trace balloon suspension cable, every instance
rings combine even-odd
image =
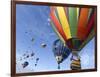
[[[60,64],[58,64],[58,69],[60,69]]]
[[[72,61],[71,65],[71,69],[74,70],[80,70],[81,69],[81,65],[80,56],[79,56],[77,51],[72,51],[72,55],[71,60]]]

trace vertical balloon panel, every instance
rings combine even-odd
[[[88,20],[89,8],[81,8],[80,10],[80,14],[78,22],[78,26],[77,30],[78,28],[77,32],[77,36],[80,40],[84,40],[86,32],[87,25],[86,27]]]
[[[64,8],[65,7],[57,7],[57,11],[59,16],[62,27],[67,38],[68,39],[72,38],[71,37],[70,29],[67,17],[66,18],[66,14]]]
[[[69,8],[69,23],[70,27],[71,35],[73,38],[78,38],[76,37],[77,31],[77,21],[78,23],[77,14],[77,8],[73,7],[69,7],[68,10]]]

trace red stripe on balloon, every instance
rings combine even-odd
[[[92,29],[92,27],[93,29],[95,25],[93,24],[95,24],[95,20],[96,12],[94,12],[94,15],[93,13],[88,23],[86,32],[85,37],[86,39],[87,37]]]
[[[54,24],[58,31],[66,42],[67,39],[61,26],[61,25],[55,15],[53,9],[50,14],[50,16]]]

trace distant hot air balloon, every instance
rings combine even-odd
[[[31,40],[33,43],[35,39],[33,38]]]
[[[36,54],[32,52],[31,55],[31,57],[35,55]]]
[[[26,60],[22,65],[23,68],[27,67],[29,64]]]
[[[39,60],[39,58],[36,58],[36,60],[35,67],[36,67]]]
[[[71,51],[69,51],[71,50],[67,48],[64,44],[65,43],[62,43],[58,38],[55,42],[54,40],[53,49],[54,55],[56,58],[58,65],[58,69],[60,69],[60,63],[62,63],[69,55]]]
[[[55,6],[51,6],[50,9],[51,9],[50,16],[51,21],[50,21],[53,28],[56,33],[61,41],[72,51],[72,62],[71,67],[72,71],[74,69],[78,70],[77,69],[78,66],[80,70],[81,69],[80,58],[79,56],[78,58],[78,52],[81,51],[82,48],[94,37],[96,32],[95,33],[96,29],[96,12],[95,8],[91,8],[87,7],[89,8],[84,7],[86,8],[80,7],[82,8],[74,7],[69,7]],[[73,59],[73,56],[75,56],[79,59],[75,60]],[[75,62],[78,62],[79,64],[77,67],[75,64]]]
[[[41,47],[45,48],[47,46],[44,42],[43,44],[42,42]]]
[[[29,58],[29,55],[27,55],[26,58]]]

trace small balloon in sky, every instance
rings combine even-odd
[[[26,58],[29,58],[29,55],[27,55]]]
[[[35,55],[35,53],[31,53],[31,57]]]
[[[44,49],[47,45],[45,43],[42,43],[41,45]]]
[[[37,65],[38,64],[35,64],[35,68]]]
[[[22,65],[23,68],[27,67],[29,64],[29,62],[25,61]]]
[[[34,38],[32,38],[31,40],[33,43],[34,39]]]
[[[40,60],[38,59],[40,58],[36,58],[36,61]]]

